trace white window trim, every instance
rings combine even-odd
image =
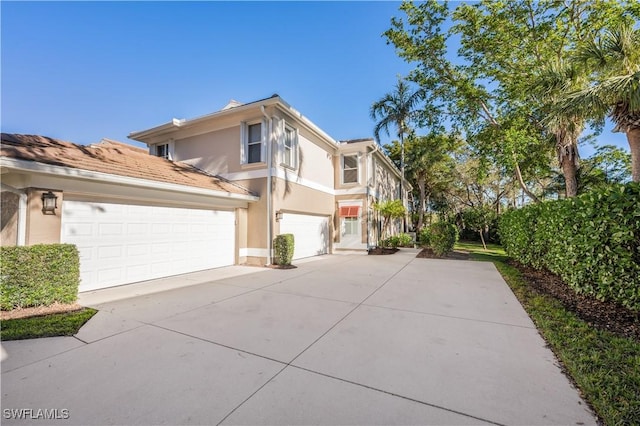
[[[266,160],[266,144],[268,139],[267,130],[267,124],[266,120],[255,120],[253,121],[241,122],[240,136],[241,136],[240,150],[241,164],[250,166],[254,165],[265,164]],[[248,162],[248,138],[249,134],[248,130],[250,125],[261,124],[261,140],[260,161],[251,163]]]
[[[341,155],[340,179],[342,185],[360,185],[360,176],[361,172],[360,168],[360,161],[361,157],[360,153],[355,153],[353,154],[345,154]],[[356,157],[356,178],[357,176],[356,182],[344,182],[344,161],[345,157]]]
[[[299,149],[299,130],[285,123],[284,128],[280,153],[280,165],[286,168],[296,170],[298,169]],[[292,131],[294,139],[291,150],[291,164],[286,164],[285,160],[286,146],[285,144],[287,131]]]
[[[171,161],[173,161],[175,157],[174,150],[175,144],[173,139],[164,142],[152,145],[150,150],[152,155],[157,156],[158,156],[158,147],[161,146],[166,145],[167,147],[167,157],[159,157],[161,158],[165,158]]]

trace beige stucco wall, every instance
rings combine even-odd
[[[333,154],[328,152],[324,148],[313,142],[314,136],[301,129],[299,137],[299,166],[296,174],[303,179],[313,182],[329,189],[334,187],[333,160]]]
[[[14,246],[17,244],[18,230],[18,221],[19,195],[11,192],[4,191],[1,194],[0,206],[1,222],[0,245],[5,246]]]
[[[26,245],[45,244],[59,243],[61,231],[61,209],[63,201],[63,195],[62,191],[51,190],[58,197],[55,215],[42,213],[42,202],[41,195],[49,190],[30,188],[27,191],[26,240]]]
[[[240,135],[240,126],[238,125],[231,128],[224,129],[181,139],[175,141],[174,150],[174,157],[176,161],[184,161],[210,173],[219,175],[238,172],[243,170],[240,163],[240,148],[241,144]]]

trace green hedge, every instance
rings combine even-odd
[[[431,225],[426,231],[422,232],[420,237],[422,244],[427,243],[432,249],[437,256],[443,256],[451,252],[452,252],[458,237],[458,231],[455,225],[446,221],[440,221]]]
[[[593,296],[601,300],[610,300],[634,310],[640,310],[640,183],[631,183],[626,185],[618,185],[589,192],[574,198],[541,203],[510,211],[501,216],[499,228],[501,241],[508,255],[522,263],[538,269],[547,269],[558,275],[577,292]]]
[[[291,265],[292,258],[294,253],[294,234],[282,234],[277,236],[274,240],[275,262],[279,265],[284,265],[286,266]]]
[[[41,244],[43,245],[8,247],[0,247],[0,309],[5,310],[54,304],[54,302],[65,303],[74,303],[77,299],[79,280],[79,255],[76,246],[68,244]]]
[[[400,233],[400,234],[392,236],[386,239],[381,240],[379,243],[380,246],[384,248],[411,247],[413,247],[414,243],[413,239],[410,234],[404,233]]]

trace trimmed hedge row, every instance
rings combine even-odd
[[[538,269],[545,268],[558,275],[576,292],[590,295],[602,300],[610,300],[636,311],[640,311],[640,183],[630,183],[596,190],[574,198],[541,203],[503,213],[499,223],[499,232],[502,243],[508,255],[520,262]]]
[[[7,310],[45,305],[50,305],[56,302],[63,303],[74,303],[77,299],[79,283],[79,254],[75,245],[67,244],[43,244],[31,246],[0,247],[0,310]]]

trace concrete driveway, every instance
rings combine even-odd
[[[1,343],[8,356],[2,363],[2,424],[65,424],[88,425],[143,424],[487,424],[596,424],[592,414],[562,372],[532,323],[492,264],[468,261],[415,259],[416,250],[404,250],[392,256],[334,255],[299,263],[296,270],[233,267],[82,295],[81,301],[101,310],[75,337]],[[60,417],[55,421],[38,419],[38,415]],[[166,290],[145,295],[153,288]]]

